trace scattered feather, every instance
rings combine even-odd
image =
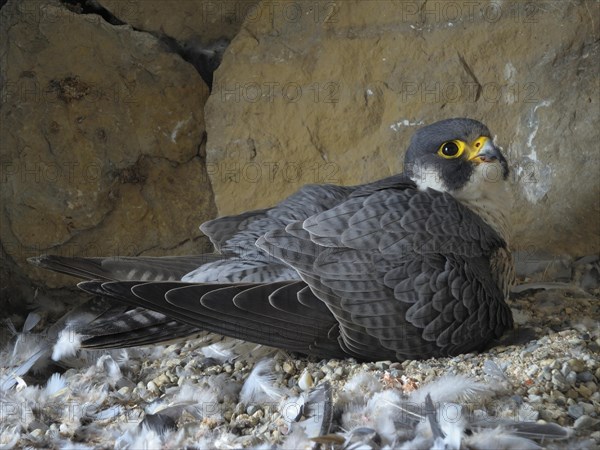
[[[60,448],[60,450],[92,450],[95,448],[82,444],[78,443],[74,443],[70,441],[63,443]]]
[[[66,357],[74,356],[81,347],[82,336],[74,331],[71,326],[67,326],[65,329],[61,330],[57,341],[53,348],[52,355],[52,360],[59,361]]]
[[[498,379],[502,381],[506,381],[507,379],[505,372],[505,367],[501,367],[494,361],[490,359],[486,359],[483,366],[484,372],[489,376]]]
[[[289,428],[291,423],[297,422],[304,413],[305,399],[306,401],[304,394],[299,396],[287,398],[282,400],[278,408],[283,420],[287,423]]]
[[[109,383],[114,386],[118,380],[122,377],[122,374],[118,364],[113,359],[110,355],[104,355],[99,358],[96,364],[99,370],[103,370],[107,374]]]
[[[117,439],[115,443],[115,449],[142,449],[147,450],[156,449],[158,450],[162,448],[162,442],[160,434],[154,430],[144,426],[144,427],[138,429],[127,431],[122,437]]]
[[[382,445],[382,440],[380,435],[375,429],[367,427],[358,427],[347,433],[346,440],[344,441],[343,448],[348,450],[371,449],[379,449]]]
[[[54,373],[49,379],[44,390],[44,395],[50,398],[54,397],[54,398],[58,397],[66,392],[66,382],[64,378],[58,373]]]
[[[21,381],[22,381],[21,377],[25,375],[40,359],[44,358],[47,353],[46,348],[41,348],[26,360],[14,368],[8,368],[8,370],[0,376],[0,392],[6,392]],[[10,363],[6,365],[10,367]]]
[[[160,414],[147,414],[139,425],[140,428],[147,428],[154,431],[160,435],[163,435],[169,431],[174,431],[177,429],[175,420],[171,417],[167,415],[158,413]]]
[[[27,333],[31,331],[40,321],[42,317],[40,314],[34,311],[34,312],[29,313],[27,317],[23,326],[23,332]]]
[[[490,449],[505,450],[536,450],[543,449],[538,444],[531,440],[508,433],[505,429],[500,427],[492,429],[482,430],[464,439],[464,445],[475,450],[486,450]]]
[[[377,377],[369,373],[361,372],[354,376],[349,380],[346,383],[340,393],[340,399],[341,405],[369,397],[383,389],[383,385]]]
[[[201,351],[206,358],[210,358],[222,363],[228,362],[234,359],[236,356],[233,350],[233,347],[230,342],[218,342],[202,348]]]
[[[124,411],[123,407],[119,405],[116,405],[99,411],[92,414],[87,414],[96,421],[101,421],[118,418]]]
[[[477,382],[469,378],[462,376],[444,376],[430,383],[411,393],[409,397],[412,402],[422,405],[425,403],[426,396],[430,395],[433,402],[437,403],[452,402],[462,400],[471,400],[476,396],[480,397],[493,396],[494,392],[489,385]]]
[[[289,433],[281,445],[281,449],[286,450],[308,449],[312,449],[316,443],[309,439],[305,431],[302,427],[294,427],[293,431]]]
[[[275,386],[276,376],[273,370],[274,360],[265,359],[257,363],[247,378],[240,393],[240,401],[247,405],[254,403],[262,403],[267,402],[280,401],[284,395],[284,390]]]
[[[306,396],[303,411],[304,420],[299,421],[297,425],[303,428],[308,437],[314,437],[323,435],[329,433],[332,426],[333,418],[333,403],[331,386],[329,382],[325,382],[312,389]]]
[[[0,450],[10,450],[16,447],[20,437],[20,431],[18,426],[12,427],[4,426],[0,426]]]
[[[130,359],[128,349],[120,349],[119,351],[118,349],[118,354],[115,358],[116,361],[120,368],[128,365],[130,361]]]

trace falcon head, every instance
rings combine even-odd
[[[507,161],[493,142],[490,131],[485,125],[475,120],[464,118],[456,118],[437,122],[419,129],[413,136],[405,157],[405,170],[411,179],[422,189],[430,188],[455,195],[468,188],[484,188],[484,183],[504,183],[507,179],[509,171]]]

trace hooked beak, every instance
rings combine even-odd
[[[501,160],[501,155],[498,149],[496,148],[488,137],[482,136],[477,139],[469,146],[468,153],[468,160],[476,164],[493,162],[494,161]]]

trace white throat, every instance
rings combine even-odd
[[[508,216],[512,203],[512,195],[507,181],[502,178],[502,167],[498,162],[477,165],[470,179],[463,188],[450,192],[441,178],[435,171],[422,170],[415,172],[421,175],[413,178],[420,191],[429,188],[443,192],[447,192],[475,212],[503,238],[508,245],[510,238],[510,228]]]
[[[497,231],[508,245],[510,241],[511,235],[510,223],[508,217],[512,202],[511,192],[508,188],[508,182],[503,180],[501,176],[497,179],[491,179],[484,174],[480,168],[487,166],[482,164],[478,166],[474,172],[473,179],[467,183],[465,187],[452,193],[453,196],[475,212],[496,231]]]

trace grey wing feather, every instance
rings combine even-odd
[[[223,259],[221,255],[204,254],[195,256],[138,257],[124,257],[120,256],[91,258],[73,257],[66,257],[54,255],[45,255],[31,258],[27,260],[34,265],[81,278],[88,279],[97,279],[109,281],[118,281],[133,280],[144,281],[179,280],[186,274],[201,265]]]
[[[522,437],[530,439],[539,440],[552,439],[557,440],[569,438],[571,434],[570,430],[554,423],[522,422],[518,422],[506,419],[502,419],[490,417],[480,420],[476,420],[470,423],[470,427],[476,429],[501,427],[509,431],[513,434]]]
[[[340,324],[341,344],[352,354],[366,354],[380,348],[378,354],[391,358],[405,358],[451,354],[480,348],[512,324],[510,312],[504,302],[505,294],[492,277],[489,259],[490,253],[506,244],[481,218],[447,194],[429,190],[424,192],[413,189],[386,189],[361,197],[355,197],[303,221],[302,226],[309,236],[298,231],[298,224],[290,225],[286,229],[268,233],[256,244],[296,268],[303,279],[332,312]]]
[[[218,251],[223,253],[242,254],[247,258],[259,258],[265,255],[254,245],[257,239],[269,231],[285,228],[289,224],[313,215],[318,212],[328,209],[346,199],[356,188],[350,187],[344,187],[332,185],[307,185],[272,208],[254,211],[234,216],[227,216],[208,221],[201,225],[201,230],[211,239]]]
[[[82,347],[93,349],[119,347],[129,347],[167,342],[182,337],[200,334],[200,329],[175,321],[164,315],[142,308],[135,308],[109,318],[100,319],[86,326],[80,331],[82,335]]]
[[[298,294],[306,285],[301,282],[292,281],[267,284],[194,284],[179,282],[161,282],[139,283],[134,281],[102,282],[93,281],[80,283],[87,290],[109,296],[126,304],[142,306],[96,322],[80,332],[84,335],[83,347],[98,348],[117,346],[143,345],[154,342],[161,342],[178,337],[210,332],[304,353],[339,357],[344,356],[335,337],[331,338],[328,333],[336,323],[332,315],[323,315],[323,309],[311,307],[317,300],[307,301],[308,294],[302,294],[307,306],[298,301]],[[296,305],[292,301],[291,295],[296,295]],[[289,314],[286,305],[293,310]]]

